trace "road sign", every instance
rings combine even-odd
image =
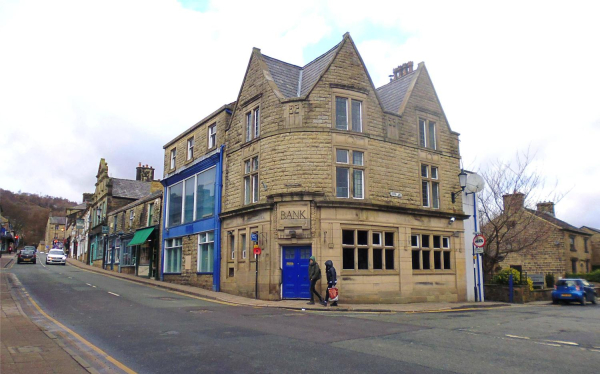
[[[484,252],[484,251],[483,247],[475,247],[474,252],[476,254],[483,254]]]
[[[476,235],[473,240],[473,245],[474,243],[475,247],[481,248],[485,246],[486,241],[485,237],[482,235]]]
[[[261,253],[261,248],[257,245],[259,244],[255,244],[254,247],[253,251],[255,255],[260,255]]]
[[[251,241],[256,242],[258,242],[258,234],[257,232],[253,232],[252,234],[251,232]]]
[[[108,234],[109,232],[109,226],[102,226],[102,234]]]

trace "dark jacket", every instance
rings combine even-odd
[[[320,268],[317,262],[313,260],[312,264],[309,265],[309,279],[310,281],[317,280],[321,279],[321,273]]]
[[[331,260],[327,260],[325,263],[326,269],[326,273],[328,285],[330,287],[334,286],[337,282],[337,276],[336,271]]]

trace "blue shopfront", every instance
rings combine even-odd
[[[222,164],[223,146],[214,151],[167,176],[162,182],[164,189],[163,230],[161,252],[161,280],[169,282],[198,286],[220,292],[220,238],[221,224],[219,218],[221,207]]]

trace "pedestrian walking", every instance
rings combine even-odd
[[[309,279],[311,283],[310,286],[311,298],[308,304],[311,305],[315,304],[314,297],[315,293],[318,297],[320,303],[326,306],[326,302],[324,301],[322,297],[315,288],[316,284],[321,278],[321,273],[319,265],[316,261],[315,256],[310,256],[309,261]]]
[[[329,300],[330,296],[330,289],[336,287],[337,283],[337,278],[336,269],[335,269],[331,260],[327,260],[325,263],[326,268],[327,286],[327,291],[325,297],[325,304],[327,304]],[[337,300],[336,300],[331,303],[331,306],[337,306]]]

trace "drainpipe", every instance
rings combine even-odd
[[[167,213],[166,208],[168,196],[167,197],[168,190],[166,185],[164,179],[160,182],[162,183],[164,188],[163,190],[162,209],[162,216],[163,214],[162,223],[162,231],[163,235],[162,236],[159,244],[160,252],[160,256],[161,260],[159,265],[160,265],[159,273],[160,275],[160,281],[164,281],[164,259],[165,261],[164,254],[164,234],[166,231],[166,225]]]
[[[213,267],[213,291],[220,292],[220,278],[221,248],[221,218],[220,216],[222,200],[222,188],[223,156],[225,145],[221,145],[219,153],[219,161],[217,165],[216,174],[215,199],[215,218],[216,216],[215,225],[215,251]]]

